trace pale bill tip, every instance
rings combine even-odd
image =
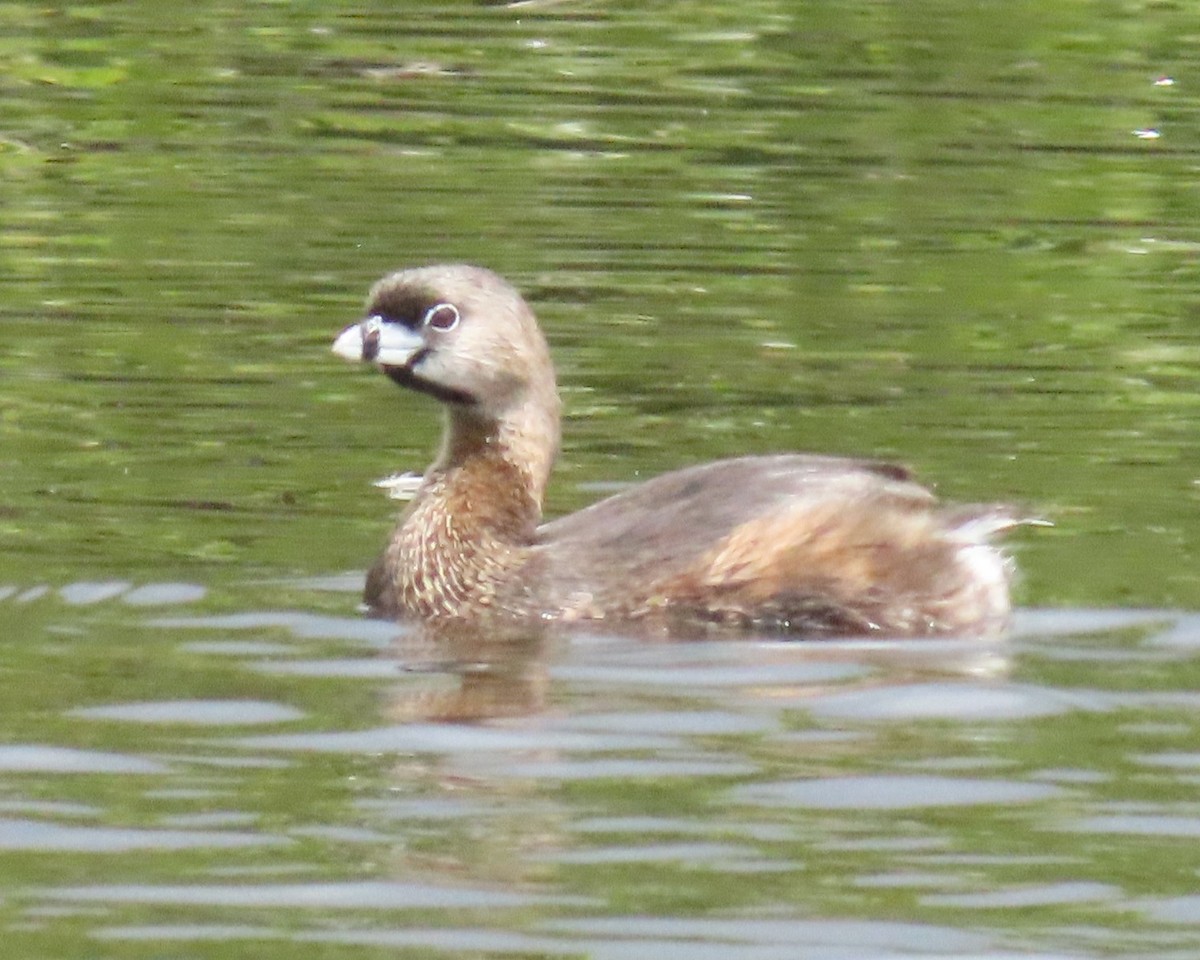
[[[332,352],[349,361],[359,362],[363,361],[363,352],[364,342],[360,324],[356,323],[348,327],[341,332],[332,344]]]

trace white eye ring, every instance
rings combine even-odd
[[[430,307],[426,312],[423,319],[424,325],[440,332],[449,332],[457,326],[460,320],[460,314],[457,308],[451,303],[443,302]]]

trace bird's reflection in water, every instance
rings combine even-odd
[[[391,722],[477,722],[543,714],[550,699],[551,664],[556,664],[566,684],[577,674],[605,683],[678,687],[680,681],[702,690],[736,690],[756,700],[821,697],[834,689],[863,692],[924,682],[1005,682],[1012,667],[1009,646],[1002,641],[946,639],[899,643],[886,640],[798,641],[777,637],[731,639],[721,634],[672,641],[662,637],[567,634],[554,626],[465,621],[404,625],[386,653],[398,660],[407,680],[390,691],[382,715]]]
[[[388,650],[390,656],[397,657],[408,674],[426,674],[429,684],[407,684],[395,689],[385,708],[384,716],[394,722],[417,721],[467,722],[537,714],[544,710],[548,686],[549,653],[560,638],[552,631],[533,624],[491,623],[476,621],[457,621],[450,623],[406,625]]]

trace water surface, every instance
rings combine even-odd
[[[1197,953],[1198,573],[1196,50],[1187,6],[769,2],[629,5],[570,0],[508,4],[434,3],[0,5],[0,583],[0,921],[13,956],[364,957],[1191,957]],[[1022,615],[1004,643],[787,645],[770,639],[650,646],[616,635],[431,650],[400,628],[360,618],[354,594],[395,509],[370,482],[428,461],[440,424],[429,404],[329,355],[331,335],[357,317],[368,283],[395,266],[446,260],[480,261],[513,278],[536,305],[559,363],[567,433],[548,508],[557,514],[659,470],[735,454],[805,449],[903,460],[951,499],[1019,501],[1056,522],[1015,537]]]

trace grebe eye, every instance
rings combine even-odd
[[[455,328],[461,319],[458,309],[452,303],[439,303],[429,309],[424,316],[424,324],[441,332],[447,332]]]

